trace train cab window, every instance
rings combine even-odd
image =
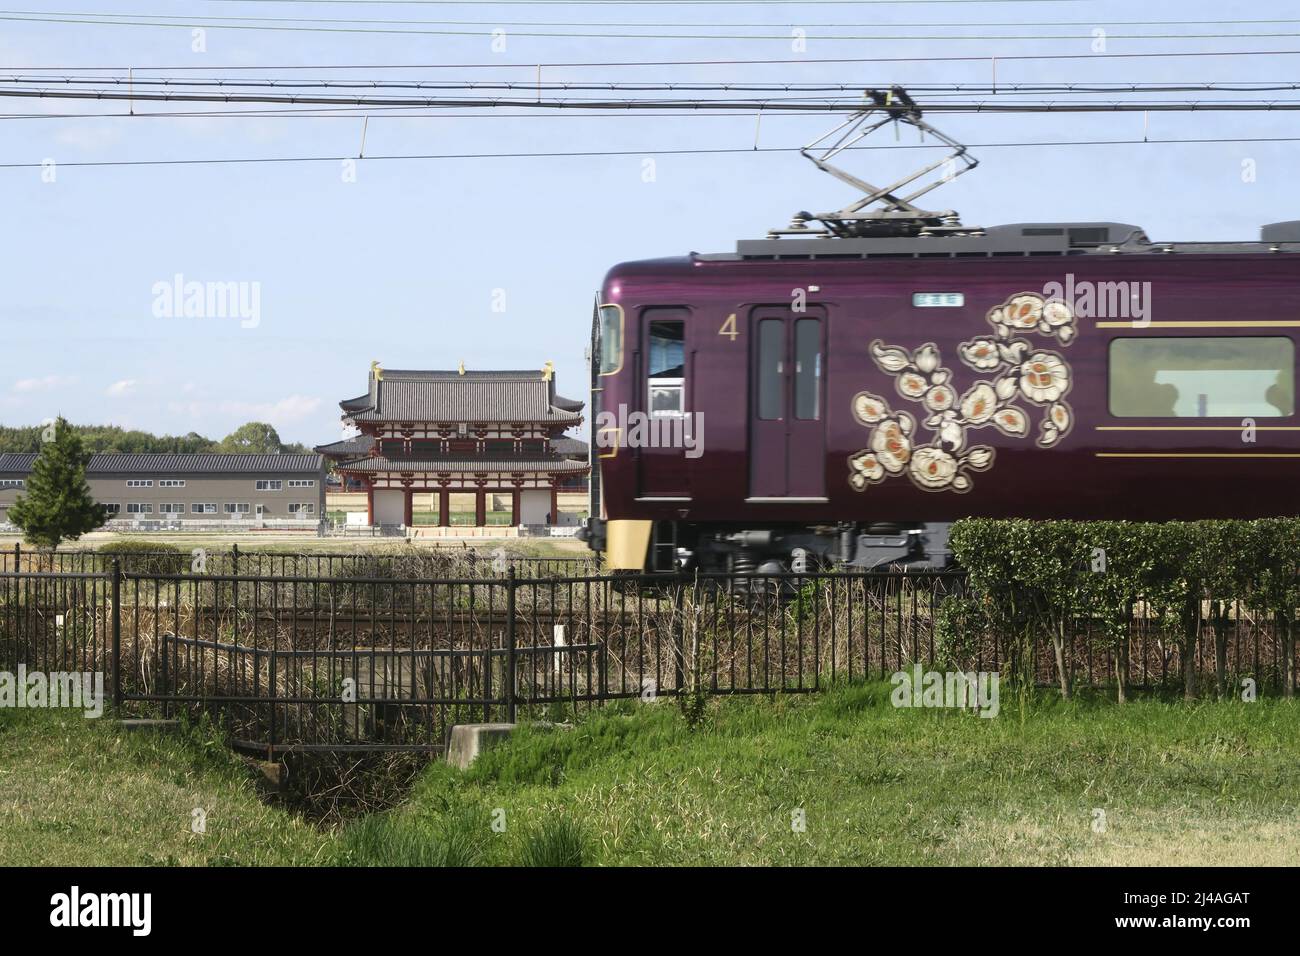
[[[624,313],[620,305],[600,305],[600,360],[599,375],[611,375],[621,370],[623,362]]]
[[[818,420],[820,415],[821,380],[822,376],[821,357],[821,322],[817,319],[799,319],[795,324],[795,418],[802,420]]]
[[[781,420],[784,416],[784,385],[785,323],[779,319],[763,319],[758,322],[758,347],[757,390],[758,417],[763,420]]]
[[[1111,341],[1109,355],[1109,403],[1111,414],[1117,417],[1170,418],[1266,418],[1291,416],[1295,411],[1295,343],[1287,337],[1146,338],[1119,338]]]
[[[650,320],[647,325],[647,354],[648,408],[653,416],[669,417],[685,414],[685,397],[684,346],[685,324],[683,320]]]

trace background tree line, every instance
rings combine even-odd
[[[80,438],[83,449],[89,454],[104,453],[251,453],[255,454],[296,453],[309,453],[310,449],[300,443],[284,443],[271,424],[250,421],[218,441],[193,432],[180,436],[158,435],[139,430],[129,430],[113,425],[66,425],[68,429]],[[36,453],[41,450],[44,425],[28,426],[0,426],[0,453]]]

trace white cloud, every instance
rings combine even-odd
[[[228,414],[234,414],[274,423],[300,420],[314,413],[320,406],[321,398],[296,395],[292,395],[274,402],[251,403],[228,401],[220,403],[219,410]]]
[[[105,394],[111,397],[123,397],[132,394],[135,390],[138,384],[137,380],[131,379],[115,382],[106,389]]]
[[[197,401],[169,403],[168,409],[174,414],[187,416],[194,420],[218,414],[237,418],[242,422],[252,420],[264,421],[277,426],[307,418],[316,412],[321,405],[321,398],[298,395],[293,395],[271,402],[243,402],[235,401],[207,402]]]
[[[73,377],[51,375],[39,378],[29,378],[16,381],[11,388],[16,392],[28,392],[47,391],[76,384],[77,379]]]

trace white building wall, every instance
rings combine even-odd
[[[551,494],[549,490],[521,490],[520,515],[521,523],[528,525],[537,525],[546,524],[551,505]]]
[[[402,524],[404,519],[404,492],[400,490],[381,490],[374,491],[374,524],[393,525]]]

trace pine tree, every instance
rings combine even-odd
[[[8,512],[9,520],[23,530],[25,539],[38,546],[54,548],[64,539],[75,540],[85,533],[103,525],[107,519],[107,509],[92,498],[85,475],[86,466],[91,456],[85,450],[81,439],[61,416],[55,423],[53,439],[43,444],[26,483],[26,494],[19,496]]]

